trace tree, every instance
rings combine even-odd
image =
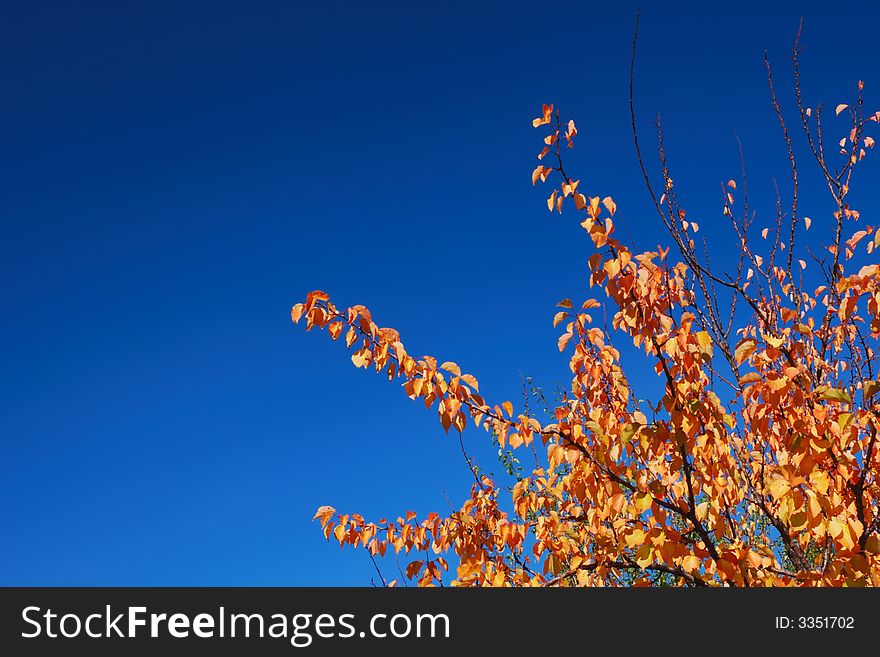
[[[807,108],[801,95],[797,40],[794,49],[794,100],[805,150],[820,173],[830,197],[829,244],[798,205],[799,166],[791,132],[775,93],[770,62],[765,58],[770,95],[791,162],[792,200],[775,209],[775,228],[754,235],[745,177],[722,184],[721,214],[741,248],[735,272],[715,272],[676,193],[657,120],[661,188],[655,184],[642,157],[633,106],[634,37],[630,81],[630,109],[635,150],[649,196],[675,247],[637,253],[615,235],[615,200],[589,195],[566,170],[564,152],[573,147],[578,129],[552,105],[544,105],[533,127],[547,131],[531,182],[554,185],[546,204],[552,213],[574,212],[590,239],[589,280],[596,297],[578,303],[563,299],[552,323],[563,328],[558,349],[570,351],[571,385],[544,424],[530,412],[517,412],[509,401],[494,404],[480,396],[478,380],[455,364],[409,354],[395,329],[379,327],[365,307],[338,308],[323,291],[314,291],[292,308],[292,320],[344,339],[354,364],[402,381],[406,394],[436,412],[445,430],[461,432],[470,424],[488,431],[503,451],[537,445],[544,461],[527,476],[510,469],[512,490],[479,473],[465,503],[455,513],[374,522],[324,506],[316,512],[325,536],[383,557],[388,550],[415,556],[405,573],[420,585],[497,586],[545,585],[844,586],[880,585],[880,449],[877,438],[880,416],[877,342],[880,337],[880,269],[869,257],[880,244],[880,229],[864,226],[849,200],[854,176],[875,141],[869,134],[880,114],[865,111],[860,81],[852,104],[838,104],[830,118],[821,107]],[[638,399],[615,345],[624,340],[639,348],[666,386],[656,402]],[[840,140],[826,139],[827,124],[846,127]],[[593,325],[597,309],[612,317],[608,327]]]

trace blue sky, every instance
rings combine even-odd
[[[556,301],[585,298],[588,244],[572,217],[551,216],[528,178],[542,137],[529,124],[543,102],[553,102],[576,120],[582,135],[571,162],[586,192],[616,198],[621,225],[644,249],[666,241],[651,211],[631,145],[627,99],[629,54],[636,3],[572,3],[569,7],[510,3],[195,3],[30,3],[4,8],[0,29],[3,95],[0,165],[3,376],[0,380],[0,585],[367,585],[374,571],[366,555],[327,544],[310,517],[320,503],[377,518],[411,509],[424,513],[461,501],[471,482],[455,439],[446,437],[435,418],[381,377],[353,368],[343,346],[290,324],[289,307],[315,288],[327,290],[340,305],[366,304],[381,325],[398,327],[409,350],[459,362],[491,400],[520,399],[522,375],[551,388],[568,376],[551,321]],[[869,108],[879,85],[870,33],[879,13],[865,3],[644,3],[637,70],[637,107],[647,152],[653,153],[650,121],[661,112],[677,187],[724,259],[732,254],[720,225],[719,182],[739,175],[736,135],[741,138],[758,217],[773,212],[773,175],[785,196],[790,186],[787,155],[768,98],[761,54],[768,48],[783,104],[791,110],[789,54],[799,19],[805,17],[803,81],[810,104],[848,102],[859,77],[865,80]],[[492,470],[487,435],[470,430],[464,442]],[[812,200],[813,173],[804,173],[806,200]],[[817,193],[814,218],[828,210]]]

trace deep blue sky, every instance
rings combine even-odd
[[[0,410],[0,585],[247,585],[368,584],[373,569],[365,555],[326,543],[310,516],[322,503],[373,517],[447,509],[445,495],[458,504],[471,483],[455,440],[445,437],[436,419],[381,377],[353,368],[342,345],[291,325],[288,308],[313,288],[326,289],[340,305],[366,304],[380,323],[398,328],[411,351],[454,360],[477,376],[490,400],[518,399],[522,373],[550,387],[568,377],[550,320],[561,297],[585,298],[586,239],[571,217],[550,216],[528,178],[542,137],[529,126],[542,102],[554,102],[575,118],[582,132],[573,165],[585,191],[617,199],[622,224],[647,248],[663,238],[640,180],[631,145],[626,90],[635,3],[345,3],[253,2],[21,3],[0,13],[2,284]],[[708,235],[720,234],[718,183],[739,174],[735,132],[742,140],[754,196],[766,218],[772,210],[772,175],[787,193],[787,157],[769,104],[761,58],[765,47],[775,62],[780,94],[790,110],[788,56],[799,18],[805,16],[804,80],[809,102],[847,102],[859,76],[873,100],[880,83],[870,29],[880,16],[853,3],[644,3],[636,98],[647,152],[653,152],[649,120],[661,111],[676,182]],[[487,435],[469,430],[464,438],[474,453],[486,456]]]

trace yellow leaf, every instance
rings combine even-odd
[[[628,443],[639,428],[639,425],[635,423],[626,423],[621,429],[621,440],[623,444]]]
[[[653,500],[652,495],[648,492],[638,492],[633,496],[633,500],[635,505],[639,512],[643,512],[650,508]]]
[[[624,540],[628,547],[633,547],[644,544],[645,538],[645,533],[642,529],[636,528],[630,533],[624,536]]]
[[[844,532],[845,528],[845,524],[840,519],[835,517],[829,522],[828,527],[828,531],[831,536],[835,538],[839,536]]]
[[[567,308],[568,309],[572,309],[573,305],[571,300],[567,298],[565,298],[557,304],[557,307]]]
[[[510,401],[506,401],[502,403],[503,410],[504,409],[507,413],[509,417],[513,417],[513,407],[511,402]]]
[[[762,333],[762,336],[767,344],[774,348],[779,348],[784,342],[784,338],[780,337],[776,337],[769,334]]]
[[[815,490],[822,495],[827,494],[830,482],[828,474],[822,470],[815,470],[810,473],[809,478],[810,483]]]
[[[644,544],[636,551],[635,560],[638,565],[643,568],[647,567],[651,563],[652,559],[651,553],[653,547],[649,544]]]
[[[837,106],[835,110],[835,114],[838,115],[842,112],[848,108],[848,105],[842,103],[838,105]]]
[[[295,323],[298,323],[303,313],[304,308],[304,304],[298,303],[292,307],[291,314],[292,321]]]
[[[778,377],[773,379],[768,379],[767,384],[770,389],[775,392],[786,389],[789,385],[789,380],[785,377]]]
[[[751,339],[747,339],[740,342],[736,348],[734,354],[734,358],[737,365],[740,365],[748,359],[751,354],[755,351],[757,345],[755,340]]]
[[[820,398],[827,401],[834,401],[842,403],[851,403],[851,398],[847,392],[841,389],[829,387],[830,386],[819,386],[816,391]]]
[[[461,376],[461,371],[459,367],[455,362],[448,361],[441,364],[440,368],[445,370],[451,373],[456,376]]]
[[[698,343],[703,351],[712,354],[712,340],[710,334],[706,331],[701,331],[697,333],[697,337]]]
[[[778,501],[780,499],[789,491],[791,487],[788,481],[784,477],[776,475],[767,483],[767,489],[774,500]]]

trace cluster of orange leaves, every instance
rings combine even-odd
[[[557,166],[539,165],[532,174],[533,185],[559,175],[561,182],[548,199],[548,209],[562,212],[569,198],[594,249],[588,260],[590,284],[604,300],[588,299],[577,308],[566,298],[552,321],[563,328],[558,349],[570,349],[571,386],[545,424],[509,403],[492,404],[480,394],[477,379],[454,363],[409,354],[395,329],[380,328],[363,305],[340,309],[320,290],[292,308],[292,319],[345,340],[354,364],[402,381],[406,394],[436,412],[444,429],[463,432],[470,424],[494,434],[503,449],[540,445],[547,462],[513,484],[508,512],[499,503],[499,484],[482,475],[460,509],[444,517],[434,513],[419,521],[414,513],[374,522],[324,506],[316,512],[326,537],[383,556],[389,551],[419,556],[406,566],[406,576],[421,585],[494,586],[649,585],[658,581],[690,586],[880,586],[880,448],[877,444],[879,380],[853,377],[855,357],[861,371],[873,372],[874,347],[880,332],[880,268],[874,263],[847,274],[843,268],[859,242],[870,235],[868,253],[880,238],[869,226],[846,240],[846,254],[831,282],[808,294],[785,268],[752,255],[752,269],[737,282],[735,293],[751,300],[750,316],[726,350],[732,374],[731,391],[722,398],[716,373],[725,366],[718,338],[705,328],[695,308],[698,300],[692,267],[669,259],[668,249],[635,253],[614,236],[616,205],[610,197],[586,196],[566,174],[560,156]],[[662,398],[652,405],[636,399],[611,335],[624,336],[645,353],[666,386]],[[563,139],[570,148],[578,129],[546,104],[533,126],[552,128],[538,157],[543,163]],[[610,332],[594,325],[590,311],[604,306],[612,315]],[[730,215],[736,182],[729,182],[723,212]],[[760,279],[762,287],[750,298],[746,290]],[[847,219],[856,222],[859,214],[846,206]],[[455,554],[452,570],[444,555]]]

